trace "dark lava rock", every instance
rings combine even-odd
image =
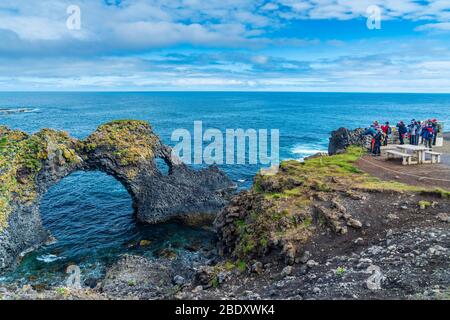
[[[342,127],[332,132],[329,142],[328,150],[328,154],[332,155],[344,152],[346,148],[352,145],[364,146],[366,141],[366,136],[364,136],[364,129],[360,128],[355,129],[351,130]]]
[[[34,249],[47,241],[48,234],[42,226],[39,209],[40,200],[47,190],[65,177],[78,170],[99,170],[113,176],[126,188],[132,199],[137,221],[145,223],[157,223],[181,216],[217,213],[227,202],[225,195],[234,185],[227,176],[216,167],[210,167],[199,171],[190,169],[172,154],[171,148],[163,144],[146,121],[122,120],[104,124],[84,140],[78,140],[61,131],[44,129],[32,135],[0,126],[0,205],[0,270],[10,267],[22,252]],[[163,160],[169,168],[168,175],[160,172],[156,163],[158,158]]]
[[[102,292],[112,297],[124,298],[151,299],[165,297],[173,286],[173,272],[170,261],[163,259],[151,260],[144,257],[129,255],[124,255],[119,261],[109,269],[103,282],[101,288]]]

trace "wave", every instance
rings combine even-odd
[[[294,159],[296,160],[303,161],[306,157],[319,153],[326,153],[328,152],[326,148],[326,147],[319,145],[313,145],[304,144],[300,145],[297,145],[293,147],[290,151],[291,153],[299,156],[299,158]]]
[[[27,113],[33,113],[41,111],[37,108],[0,108],[0,114],[4,114],[8,115],[8,114]]]
[[[46,263],[50,263],[58,260],[63,259],[63,257],[59,257],[55,255],[51,254],[45,254],[40,256],[39,255],[36,259],[39,261],[41,261]]]
[[[292,153],[297,154],[305,154],[312,155],[321,152],[326,152],[328,151],[323,148],[321,149],[314,149],[298,147],[294,147],[291,151]]]

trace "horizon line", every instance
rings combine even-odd
[[[166,93],[164,92],[171,93],[331,93],[354,94],[430,94],[449,95],[450,91],[446,92],[430,92],[426,91],[422,92],[402,91],[305,91],[283,90],[167,90],[162,90],[12,90],[0,90],[0,93]]]

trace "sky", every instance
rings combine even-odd
[[[180,91],[184,90],[239,91],[399,92],[425,92],[450,93],[450,0],[254,0],[39,0],[0,0],[0,91]]]

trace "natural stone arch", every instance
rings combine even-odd
[[[182,163],[172,158],[170,148],[162,144],[158,136],[154,134],[149,124],[143,121],[123,120],[104,124],[84,140],[78,140],[61,131],[44,129],[32,135],[0,126],[0,227],[0,270],[8,267],[21,252],[32,249],[42,244],[48,236],[42,225],[39,210],[39,205],[41,198],[51,186],[77,170],[99,170],[111,175],[121,183],[131,196],[137,220],[146,223],[157,223],[180,215],[218,212],[226,203],[220,191],[230,188],[233,184],[225,175],[214,166],[201,171],[192,170]],[[163,175],[158,169],[155,163],[155,158],[162,158],[169,165],[169,175]]]
[[[50,235],[48,243],[52,245],[52,254],[59,255],[60,250],[66,251],[65,256],[70,252],[74,254],[72,258],[77,259],[90,253],[94,253],[100,247],[116,248],[129,238],[122,237],[132,236],[137,226],[132,207],[132,199],[121,183],[111,176],[98,170],[90,171],[75,171],[51,187],[42,197],[39,203],[39,210],[43,226]]]

